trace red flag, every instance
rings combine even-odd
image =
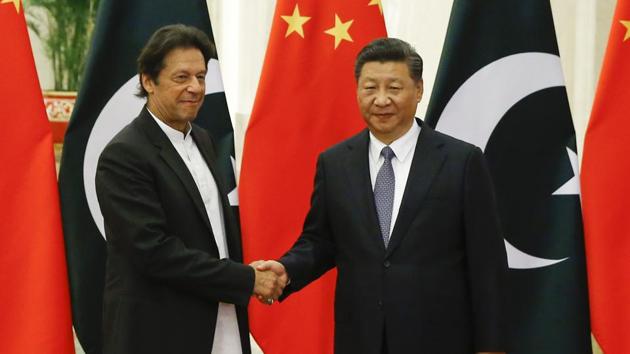
[[[22,6],[19,0],[1,0],[0,6],[0,51],[2,58],[0,65],[0,116],[3,120],[0,136],[0,165],[2,169],[0,176],[0,241],[0,334],[0,353],[9,354],[51,353],[56,354],[67,354],[74,353],[68,283],[63,240],[50,125],[47,119],[33,59]]]
[[[356,86],[353,73],[354,60],[360,49],[373,39],[386,36],[380,0],[339,1],[327,0],[277,0],[270,38],[257,95],[245,139],[239,193],[245,261],[277,258],[290,248],[299,235],[307,211],[312,190],[317,155],[327,147],[358,132],[365,127],[356,103]],[[250,306],[250,322],[253,335],[266,354],[295,353],[331,354],[333,346],[333,323],[334,271],[329,273],[277,306],[267,307],[254,302]]]
[[[591,315],[591,325],[593,334],[605,354],[630,354],[630,268],[630,219],[628,215],[630,208],[630,144],[628,140],[630,129],[630,89],[628,85],[630,79],[630,0],[619,0],[613,20],[607,49],[592,112],[585,139],[581,178],[585,235]]]

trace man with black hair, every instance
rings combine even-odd
[[[281,298],[301,289],[335,266],[338,273],[335,298],[335,352],[339,354],[406,354],[410,353],[449,354],[496,353],[506,351],[501,308],[503,300],[503,284],[507,269],[506,255],[500,231],[492,182],[481,149],[435,131],[414,116],[423,93],[422,59],[408,43],[394,38],[382,38],[369,43],[358,55],[355,65],[358,104],[368,129],[324,151],[318,158],[314,189],[302,233],[293,246],[280,260],[256,263],[259,270],[272,270],[280,276],[291,279]]]
[[[138,71],[140,78],[140,97],[146,97],[147,102],[137,118],[112,139],[100,156],[96,178],[96,190],[104,219],[108,253],[104,299],[104,353],[113,354],[167,353],[230,354],[250,353],[247,307],[251,294],[271,301],[280,295],[285,282],[272,272],[258,270],[243,264],[239,226],[228,203],[225,184],[215,170],[215,147],[207,132],[192,123],[204,100],[207,63],[215,55],[214,48],[206,35],[196,28],[182,25],[170,25],[155,31],[138,58]]]

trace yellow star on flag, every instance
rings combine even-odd
[[[304,38],[304,34],[303,27],[304,24],[311,19],[311,17],[301,16],[299,11],[298,4],[296,4],[292,15],[290,16],[281,16],[282,19],[288,23],[288,27],[285,36],[286,39],[291,33],[295,32],[303,38]]]
[[[378,5],[381,15],[383,14],[382,1],[383,0],[370,0],[370,4],[369,2],[368,6]]]
[[[623,40],[624,42],[629,39],[630,39],[630,21],[628,21],[620,20],[620,23],[624,26],[626,27],[627,31],[625,35]]]
[[[0,3],[1,4],[9,3],[13,3],[15,7],[17,12],[19,13],[20,11],[20,0],[1,0]]]
[[[353,43],[353,40],[349,34],[348,31],[354,20],[351,20],[346,22],[342,22],[337,14],[335,14],[335,26],[325,31],[325,33],[335,37],[335,49],[338,47],[342,40],[346,40]]]

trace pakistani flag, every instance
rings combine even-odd
[[[427,122],[438,130],[479,146],[487,158],[495,185],[503,228],[509,267],[506,316],[509,354],[591,354],[583,238],[579,195],[578,168],[574,131],[565,88],[549,0],[455,0],[436,81],[427,116]]]
[[[134,97],[139,81],[136,72],[136,59],[146,41],[155,30],[167,24],[180,23],[196,26],[213,38],[205,0],[102,0],[98,14],[83,84],[66,134],[59,179],[62,205],[63,225],[66,243],[70,279],[74,326],[81,345],[88,354],[100,354],[102,350],[101,318],[106,253],[103,220],[95,193],[95,177],[98,158],[104,147],[115,134],[137,116],[146,100]],[[233,134],[219,72],[218,62],[213,59],[208,65],[205,102],[195,123],[206,128],[216,143],[221,163],[221,170],[228,185],[235,186],[231,157],[233,153]],[[234,191],[229,198],[234,206],[237,199]]]

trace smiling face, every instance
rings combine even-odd
[[[205,91],[206,64],[201,51],[195,48],[176,48],[166,55],[163,68],[159,73],[155,81],[146,75],[142,74],[142,84],[148,94],[147,103],[148,109],[166,124],[179,131],[186,132],[189,122],[195,119],[204,99]]]
[[[423,89],[422,79],[416,82],[411,77],[406,61],[388,61],[382,62],[374,61],[365,63],[362,68],[358,79],[357,98],[361,113],[370,131],[382,142],[388,145],[392,142],[406,133],[412,127],[417,106],[422,97]]]

